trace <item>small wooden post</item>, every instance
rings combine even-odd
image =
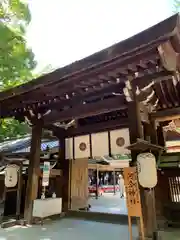
[[[22,164],[24,163],[21,163],[19,168],[18,179],[18,186],[17,193],[16,208],[16,219],[19,220],[21,212],[21,203],[22,187]]]
[[[96,164],[96,199],[98,199],[99,193],[98,195],[99,190],[98,192],[99,189],[98,182],[99,177],[98,164]]]
[[[41,122],[38,122],[37,124],[32,127],[31,149],[30,152],[30,161],[28,171],[28,178],[26,192],[25,207],[24,214],[24,218],[27,222],[29,225],[32,221],[33,201],[37,198],[38,190],[39,167],[40,163],[41,142],[42,129],[42,125]]]

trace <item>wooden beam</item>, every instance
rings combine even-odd
[[[90,101],[88,100],[99,98],[104,96],[108,94],[112,94],[112,93],[117,91],[123,89],[123,85],[121,84],[113,83],[103,87],[96,88],[94,89],[89,89],[86,93],[85,90],[83,94],[82,91],[79,95],[77,92],[77,96],[71,97],[70,99],[62,100],[56,103],[49,104],[48,107],[51,109],[59,108],[66,106],[71,106],[73,105],[82,103],[84,101]]]
[[[81,64],[79,64],[79,61],[72,64],[59,69],[51,73],[47,74],[27,83],[0,93],[0,99],[1,101],[9,98],[13,98],[19,95],[27,94],[38,91],[39,92],[42,87],[46,89],[53,85],[57,87],[57,83],[64,87],[72,83],[77,84],[83,79],[87,78],[91,78],[98,75],[103,73],[101,72],[108,72],[112,71],[120,65],[120,64],[126,66],[130,62],[132,62],[138,59],[141,60],[144,55],[149,56],[155,53],[155,49],[159,40],[158,38],[157,43],[155,43],[150,46],[142,46],[138,48],[133,49],[129,53],[129,47],[125,56],[121,58],[117,58],[118,50],[116,53],[116,62],[113,58],[109,58],[110,54],[109,53],[109,49],[105,49],[106,53],[102,55],[106,58],[106,62],[104,58],[97,62],[96,68],[93,62],[89,67],[87,63],[85,68],[82,62],[86,60],[87,62],[88,58],[81,61],[80,60]],[[73,67],[79,68],[78,71],[72,71]],[[123,47],[120,47],[121,51],[121,54],[124,53]],[[98,56],[94,56],[94,60]],[[102,50],[99,54],[103,52]],[[115,52],[114,50],[113,48],[113,52]]]
[[[67,93],[70,92],[70,99],[60,99],[60,96],[64,96],[64,94],[65,90],[63,88],[63,94],[61,95],[60,91],[57,90],[59,89],[55,89],[55,91],[51,91],[51,95],[50,96],[44,95],[46,96],[39,98],[37,93],[37,95],[33,95],[30,99],[26,99],[22,101],[22,99],[17,97],[15,102],[13,104],[11,99],[7,100],[6,103],[9,107],[9,110],[12,110],[16,108],[17,104],[21,105],[21,107],[25,107],[31,104],[39,105],[38,104],[39,100],[40,102],[46,101],[46,104],[43,104],[43,107],[50,109],[60,108],[66,106],[70,105],[74,105],[76,103],[84,102],[82,101],[93,99],[91,98],[103,97],[103,96],[117,91],[117,89],[123,89],[123,84],[121,83],[116,83],[115,81],[102,87],[96,87],[97,83],[95,84],[96,88],[89,87],[87,93],[86,91],[82,92],[83,90],[82,88],[80,93],[75,89],[68,88]],[[48,100],[53,97],[56,98],[58,95],[59,100],[56,100],[56,102],[49,102]],[[76,92],[76,96],[72,96],[72,92]],[[6,112],[6,109],[3,111]]]
[[[30,224],[32,221],[33,201],[37,198],[38,189],[38,185],[39,173],[38,175],[39,170],[40,160],[41,144],[42,126],[41,122],[38,122],[37,125],[33,126],[32,129],[31,149],[30,154],[30,159],[28,171],[28,179],[26,193],[25,206],[24,215],[24,219]]]
[[[121,169],[121,167],[116,167],[109,165],[95,164],[88,164],[88,169],[95,170],[97,170],[97,167],[99,171],[120,171]]]
[[[100,101],[94,103],[84,104],[80,104],[76,106],[75,106],[71,109],[65,110],[61,112],[53,111],[50,115],[46,116],[45,115],[44,122],[45,124],[49,124],[54,123],[60,121],[64,121],[72,119],[77,119],[86,117],[91,116],[97,115],[102,113],[106,113],[112,111],[123,109],[127,108],[126,107],[126,103],[124,97],[125,96],[117,96],[112,98],[111,98]]]
[[[122,88],[123,87],[122,82],[117,84],[115,81],[114,83],[108,84],[104,87],[99,88],[95,89],[89,88],[89,91],[82,93],[84,94],[79,94],[76,96],[69,98],[71,99],[58,100],[60,101],[50,103],[47,101],[48,107],[50,109],[60,108],[66,105],[71,105],[87,99],[94,98],[105,95],[105,94],[115,92]],[[167,71],[159,71],[161,72],[156,72],[144,75],[140,77],[138,77],[132,81],[132,86],[136,88],[137,85],[140,89],[146,86],[152,82],[155,81],[155,82],[164,80],[168,79],[172,77],[172,73]],[[35,98],[37,100],[34,100],[34,96],[31,100],[25,100],[25,103],[20,97],[18,105],[19,104],[23,105],[24,107],[31,104],[37,104],[39,101],[37,95]],[[55,97],[60,95],[59,91],[55,90],[50,92],[51,96]],[[10,109],[16,108],[18,98],[15,103],[14,107],[12,103],[10,105]],[[47,100],[49,100],[48,96],[46,96],[45,99],[41,98],[41,101]],[[120,79],[125,82],[125,76],[124,79]],[[13,100],[9,99],[10,103],[11,102]],[[7,100],[6,104],[7,103],[9,105]],[[46,106],[44,103],[44,107]]]
[[[134,88],[139,87],[140,89],[145,87],[152,83],[153,81],[154,83],[166,80],[170,80],[168,79],[172,78],[172,74],[174,73],[170,72],[166,71],[168,70],[162,70],[164,71],[155,72],[151,73],[138,77],[132,81],[132,87]]]
[[[44,128],[45,129],[49,131],[52,131],[53,135],[54,140],[55,139],[61,137],[63,134],[64,136],[64,129],[60,127],[50,124],[51,125],[45,125]]]
[[[158,46],[158,50],[161,60],[162,65],[163,63],[163,67],[169,71],[174,71],[174,73],[177,69],[177,66],[178,62],[177,53],[173,48],[172,44],[169,39],[168,41],[167,41],[163,43]]]
[[[175,107],[177,108],[172,108],[159,111],[155,112],[154,112],[150,114],[151,118],[157,121],[162,122],[172,120],[179,119],[180,117],[180,107]]]
[[[103,131],[118,129],[124,128],[128,128],[128,123],[127,118],[122,118],[120,119],[110,120],[103,122],[95,123],[91,125],[81,126],[80,126],[76,128],[70,128],[65,132],[66,138],[69,137],[82,135],[91,133],[95,133]]]

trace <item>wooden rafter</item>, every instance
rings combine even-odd
[[[16,91],[9,90],[5,92],[0,94],[0,100],[11,97],[15,95],[26,93],[42,87],[43,86],[51,84],[57,82],[62,78],[68,78],[72,75],[72,71],[74,76],[84,71],[88,71],[94,69],[95,66],[99,65],[104,65],[113,60],[113,62],[119,57],[124,59],[128,54],[132,56],[132,55],[136,56],[136,52],[140,52],[140,50],[144,50],[142,51],[143,53],[149,44],[155,44],[157,45],[166,40],[170,38],[175,36],[177,39],[175,29],[177,24],[178,14],[172,17],[139,34],[120,43],[114,45],[104,50],[89,57],[76,62],[72,64],[55,71],[47,75],[40,77],[39,79],[24,85],[22,85],[12,90]]]
[[[54,122],[54,119],[56,119],[56,121],[63,121],[71,119],[76,119],[85,117],[90,116],[96,115],[102,113],[110,112],[111,111],[120,109],[124,109],[127,107],[125,101],[124,96],[117,96],[115,97],[99,101],[94,103],[86,104],[80,104],[76,106],[73,107],[75,108],[68,109],[61,112],[55,111],[49,116],[45,117],[44,120],[45,123],[49,124]]]
[[[97,123],[90,125],[85,126],[81,126],[77,128],[69,128],[66,132],[66,137],[70,137],[75,136],[86,134],[99,132],[103,131],[112,130],[119,128],[124,128],[128,127],[128,122],[126,117],[119,119],[111,120],[101,123]]]
[[[147,86],[153,82],[156,83],[160,82],[164,80],[169,80],[169,78],[171,78],[173,73],[172,72],[168,72],[163,70],[162,71],[158,71],[154,70],[156,71],[146,74],[146,75],[135,78],[133,82],[132,80],[132,87],[137,88],[135,87],[139,87],[141,89]]]
[[[76,121],[76,122],[75,126],[73,126],[64,131],[64,129],[53,124],[44,126],[46,130],[47,129],[54,132],[54,135],[61,135],[65,133],[67,137],[85,134],[98,132],[107,130],[111,130],[119,128],[123,128],[128,127],[127,112],[127,110],[117,110],[119,111],[115,111],[108,113],[102,114],[98,114],[98,115],[80,119]]]
[[[147,102],[145,98],[152,97],[147,103],[156,107],[153,109],[174,107],[180,105],[179,91],[175,90],[173,82],[169,83],[172,79],[172,71],[178,70],[179,60],[177,56],[180,52],[179,21],[179,16],[176,15],[133,37],[86,58],[69,65],[21,86],[0,93],[0,111],[1,117],[5,117],[14,116],[19,119],[23,119],[31,109],[36,114],[44,118],[45,123],[51,123],[70,119],[74,117],[77,118],[91,115],[95,115],[102,111],[103,112],[124,108],[126,104],[124,96],[119,96],[123,100],[119,101],[119,105],[111,104],[116,99],[103,99],[112,94],[112,88],[118,87],[118,94],[122,94],[123,84],[131,79],[132,88],[138,88],[143,93],[139,99],[140,102]],[[149,90],[143,90],[150,84]],[[49,115],[43,115],[50,110]],[[150,92],[154,92],[152,96]],[[86,103],[84,106],[82,102]]]
[[[7,99],[9,99],[14,102],[23,102],[23,99],[36,99],[36,101],[41,102],[52,99],[47,98],[48,93],[56,92],[59,86],[60,90],[59,92],[58,90],[58,96],[55,93],[54,97],[56,97],[60,96],[65,95],[68,90],[69,92],[69,88],[72,88],[72,91],[75,91],[74,86],[75,86],[85,79],[88,83],[89,78],[96,78],[97,82],[99,81],[97,77],[97,76],[108,74],[114,71],[117,67],[119,70],[119,67],[120,63],[125,70],[129,61],[130,62],[131,61],[137,64],[145,57],[146,58],[153,56],[154,57],[156,53],[157,55],[156,49],[157,45],[153,46],[145,48],[140,51],[136,50],[135,55],[124,57],[116,61],[114,61],[106,65],[105,66],[104,64],[102,68],[95,67],[90,71],[85,71],[85,69],[83,73],[77,75],[77,74],[70,77],[65,77],[65,79],[61,79],[60,81],[52,83],[49,85],[43,85],[39,87],[38,86],[34,91],[32,87],[32,89],[27,91],[24,90],[24,92],[20,90],[22,86],[27,87],[28,87],[28,84],[24,85],[14,88],[12,93],[9,93],[10,90],[6,91],[6,95],[4,91],[0,93],[0,101]],[[128,79],[120,72],[119,71],[119,75],[124,76],[124,77],[119,80],[124,81]],[[38,85],[39,81],[37,78],[37,87]],[[15,94],[17,93],[16,92],[20,91],[20,93]],[[42,92],[44,96],[43,98],[42,96]],[[121,71],[123,71],[122,67]],[[110,79],[106,80],[109,81]]]
[[[45,104],[43,104],[38,108],[48,110],[49,109],[60,109],[66,106],[70,106],[71,108],[74,104],[75,105],[85,102],[83,101],[90,101],[93,99],[99,98],[103,98],[104,96],[111,95],[115,92],[122,93],[122,90],[124,85],[121,83],[115,83],[117,82],[110,84],[102,88],[91,89],[86,92],[81,93],[77,93],[74,95],[70,95],[68,100],[65,98],[59,101],[53,101],[49,103]],[[35,110],[37,106],[38,107],[38,103],[36,103],[33,105],[34,107]],[[25,109],[27,106],[22,103],[21,104],[23,108],[24,105]],[[12,108],[12,112],[13,110],[13,102],[12,105],[9,107]],[[2,113],[1,114],[3,113],[3,109],[1,109]]]

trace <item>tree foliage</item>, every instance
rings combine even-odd
[[[31,50],[27,46],[25,39],[26,28],[30,21],[31,17],[28,5],[20,0],[0,0],[0,64],[0,90],[2,91],[7,89],[21,84],[26,82],[33,78],[32,74],[32,70],[36,67],[36,63],[34,60],[34,55]],[[1,121],[0,132],[0,140],[13,137],[20,135],[26,134],[28,129],[27,125],[23,123],[21,124],[17,121],[13,119],[6,119]]]
[[[180,0],[175,0],[174,3],[175,12],[179,12],[180,8]]]
[[[29,126],[25,123],[20,123],[16,120],[11,118],[12,119],[3,119],[1,120],[0,135],[0,141],[7,139],[11,139],[12,138],[17,137],[17,138],[27,134],[31,131],[30,130]]]

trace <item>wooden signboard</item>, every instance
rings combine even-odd
[[[140,218],[140,226],[141,230],[142,240],[144,240],[144,232],[143,221],[141,204],[139,187],[137,173],[136,167],[127,167],[129,168],[124,168],[124,181],[126,194],[126,198],[128,213],[128,219],[129,227],[130,239],[132,240],[132,226],[131,217],[136,217]]]
[[[44,162],[43,173],[42,182],[42,186],[45,187],[49,186],[49,182],[50,170],[50,162]]]

